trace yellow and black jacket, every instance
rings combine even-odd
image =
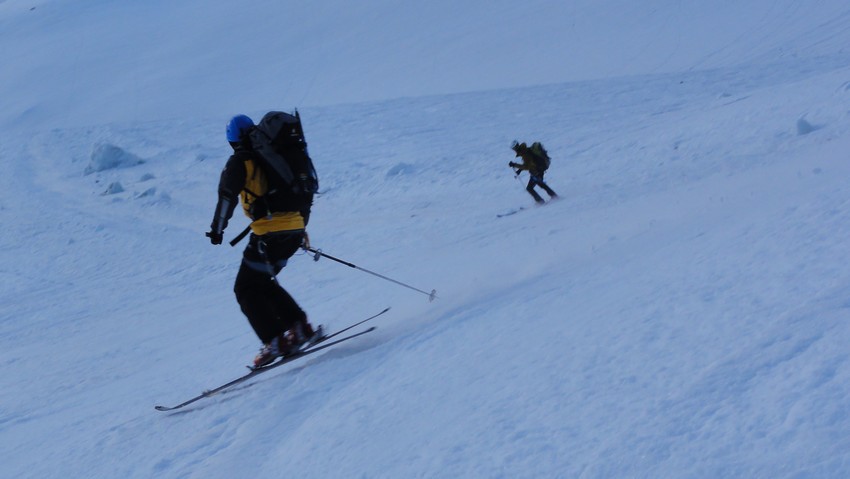
[[[540,177],[545,172],[539,167],[534,154],[528,149],[517,152],[517,156],[522,159],[522,163],[511,163],[511,165],[519,171],[526,170],[532,175]]]
[[[269,184],[273,181],[259,166],[254,154],[250,149],[238,146],[227,162],[222,172],[218,189],[219,197],[211,227],[214,232],[221,233],[226,228],[236,206],[238,196],[241,200],[243,211],[252,220],[251,229],[254,234],[261,235],[275,232],[304,230],[309,220],[312,194],[298,211],[289,211],[292,207],[281,206],[279,185]]]

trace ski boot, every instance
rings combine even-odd
[[[324,336],[324,330],[322,325],[319,325],[315,330],[306,318],[297,321],[293,327],[289,332],[291,336],[291,342],[296,345],[296,350],[301,351],[309,348],[319,342]]]
[[[288,355],[298,351],[299,347],[294,341],[292,337],[287,331],[282,334],[275,337],[268,343],[263,346],[253,362],[253,370],[271,364],[279,357]]]

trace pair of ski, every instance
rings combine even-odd
[[[200,394],[194,397],[174,406],[162,406],[158,405],[154,408],[159,411],[170,411],[182,408],[197,401],[217,394],[229,388],[254,377],[255,376],[298,359],[320,351],[345,341],[358,337],[375,330],[374,326],[363,331],[346,336],[339,339],[331,340],[353,328],[373,319],[387,312],[390,308],[388,307],[380,312],[363,320],[355,323],[332,334],[324,336],[315,342],[309,347],[298,352],[283,357],[270,364],[257,368],[251,368],[250,372],[229,382],[215,388],[204,391]]]
[[[510,209],[501,213],[497,213],[496,216],[498,218],[514,215],[522,211],[528,210],[533,207],[521,206],[514,208]],[[561,197],[556,196],[551,198],[547,201],[540,203],[535,203],[535,207],[541,207],[549,204],[554,201],[556,201]]]

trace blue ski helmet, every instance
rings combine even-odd
[[[241,141],[242,137],[246,132],[249,129],[254,126],[254,123],[250,117],[240,114],[231,118],[226,127],[226,137],[229,142],[237,142]]]

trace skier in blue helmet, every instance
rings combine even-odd
[[[239,305],[263,345],[253,364],[255,368],[270,364],[278,357],[293,353],[322,337],[323,327],[312,328],[306,314],[291,296],[278,282],[276,278],[291,256],[307,241],[306,228],[310,213],[311,195],[308,206],[298,211],[281,204],[273,194],[278,188],[273,177],[266,174],[251,144],[250,135],[255,125],[250,117],[241,114],[232,117],[226,125],[226,139],[234,150],[222,171],[218,189],[218,200],[210,230],[206,235],[214,246],[222,244],[223,233],[240,199],[245,214],[252,220],[251,227],[252,231],[235,281],[234,290]]]
[[[235,148],[234,143],[239,143],[251,128],[255,126],[253,120],[249,117],[243,114],[238,114],[240,115],[233,116],[227,124],[226,129],[226,137],[229,143]]]

